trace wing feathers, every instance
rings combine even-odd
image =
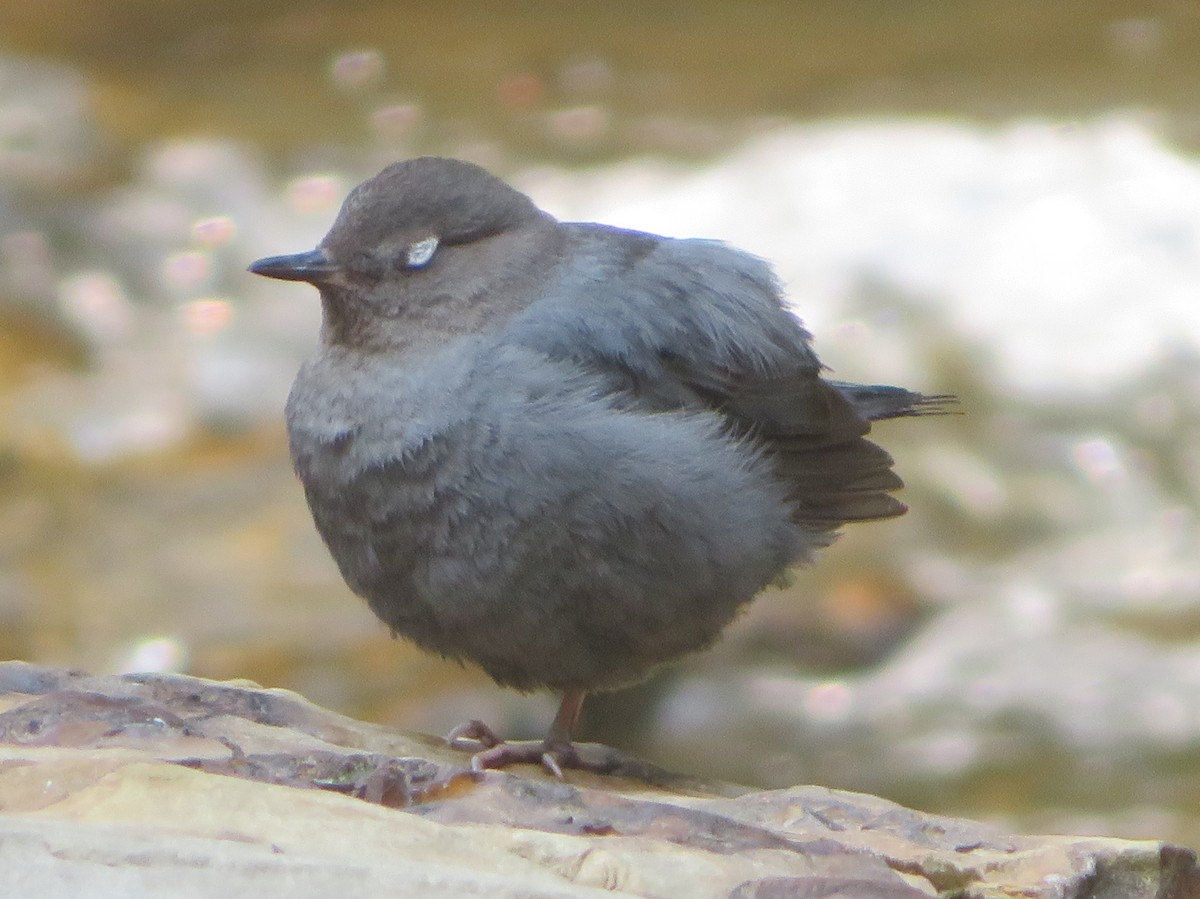
[[[715,411],[724,417],[733,436],[750,441],[774,463],[776,474],[795,509],[795,521],[819,530],[832,530],[844,523],[902,515],[906,507],[889,494],[902,486],[887,452],[865,438],[873,420],[940,413],[951,397],[922,395],[902,388],[824,380],[807,331],[783,305],[778,284],[767,263],[717,242],[670,239],[585,225],[564,225],[581,253],[595,261],[587,286],[577,284],[575,269],[564,275],[564,282],[538,305],[538,315],[518,317],[510,332],[514,339],[556,358],[569,358],[593,371],[621,401],[648,411],[690,408]]]

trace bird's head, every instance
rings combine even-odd
[[[298,254],[263,258],[249,265],[250,272],[268,277],[313,283],[321,292],[328,324],[339,317],[400,317],[439,302],[449,307],[463,290],[478,290],[478,283],[503,260],[504,246],[486,251],[478,248],[512,234],[534,230],[554,221],[526,196],[475,164],[448,158],[422,157],[393,164],[349,192],[331,229],[316,249]]]

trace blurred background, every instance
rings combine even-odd
[[[674,768],[771,788],[803,781],[872,792],[924,809],[983,818],[1017,829],[1200,841],[1200,6],[1190,2],[826,0],[798,2],[260,2],[156,0],[0,0],[0,656],[102,671],[173,670],[291,688],[347,714],[436,733],[478,716],[510,736],[541,736],[556,701],[501,691],[481,675],[397,644],[341,582],[313,529],[287,460],[280,410],[296,367],[315,342],[319,306],[311,288],[257,280],[243,271],[253,258],[314,247],[350,186],[395,159],[432,152],[486,164],[560,217],[727,240],[774,262],[836,376],[960,394],[963,416],[879,425],[908,485],[906,518],[852,528],[816,565],[758,601],[717,646],[636,689],[594,702],[585,730]]]

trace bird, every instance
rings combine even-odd
[[[349,192],[327,236],[312,251],[258,259],[250,273],[316,286],[323,312],[317,348],[299,370],[285,407],[290,454],[315,524],[347,584],[394,633],[429,651],[482,668],[498,685],[523,691],[554,690],[562,699],[545,740],[507,743],[478,720],[454,729],[451,744],[472,750],[476,770],[539,762],[561,777],[563,768],[597,768],[611,761],[588,762],[573,742],[586,696],[637,682],[662,666],[709,646],[751,600],[793,566],[807,563],[848,523],[897,517],[907,508],[891,494],[902,486],[889,454],[866,437],[874,420],[941,414],[952,396],[830,380],[768,262],[717,240],[672,238],[595,223],[559,221],[506,182],[471,162],[429,155],[393,163]]]

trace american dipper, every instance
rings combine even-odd
[[[250,272],[317,286],[324,312],[319,347],[298,374],[285,407],[291,455],[317,527],[348,584],[394,632],[446,657],[474,662],[504,687],[560,690],[562,704],[544,743],[503,743],[478,721],[455,730],[456,743],[474,740],[476,769],[539,760],[550,769],[607,765],[585,763],[571,741],[586,695],[638,681],[658,666],[710,645],[743,606],[791,565],[809,561],[844,523],[898,516],[907,508],[889,493],[902,486],[886,451],[864,438],[873,420],[934,413],[943,399],[893,387],[848,384],[825,379],[808,332],[783,305],[779,283],[766,262],[716,241],[670,238],[597,224],[559,222],[524,195],[472,163],[426,156],[393,164],[351,191],[329,233],[315,251],[258,260]]]

